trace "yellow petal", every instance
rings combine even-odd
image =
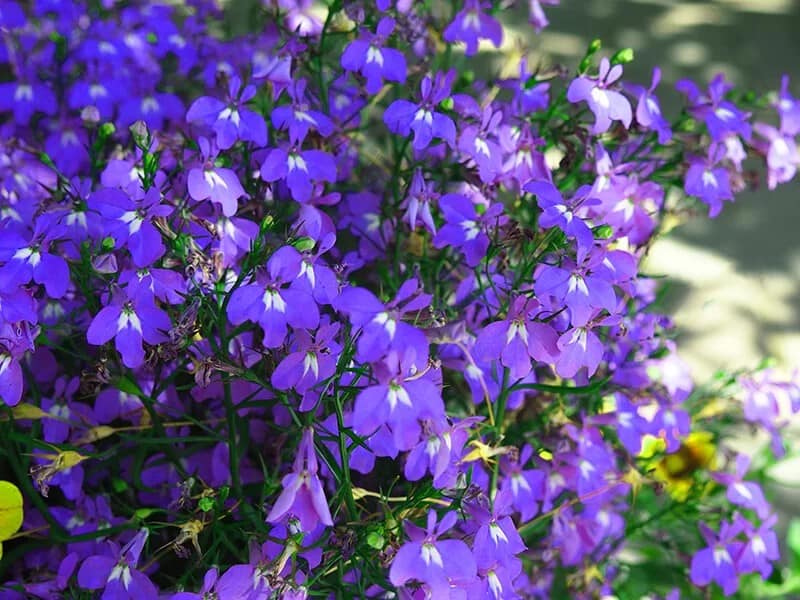
[[[0,542],[7,539],[16,533],[21,527],[23,520],[23,500],[21,492],[13,483],[6,481],[0,481]]]

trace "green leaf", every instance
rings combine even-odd
[[[381,532],[377,531],[373,531],[368,534],[367,539],[367,544],[371,547],[377,550],[382,550],[384,547],[386,542]]]

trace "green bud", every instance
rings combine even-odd
[[[298,251],[303,252],[308,251],[313,249],[315,245],[315,241],[311,238],[307,237],[301,237],[293,242],[292,246],[293,245]]]
[[[450,97],[446,97],[440,104],[441,108],[445,110],[453,110],[454,106],[454,102],[452,98]]]
[[[110,481],[113,489],[115,493],[122,493],[128,489],[128,484],[123,479],[119,478],[114,478]]]
[[[154,173],[158,170],[159,158],[158,154],[148,154],[150,153],[144,155],[143,160],[143,166],[145,173]]]
[[[595,53],[601,49],[602,45],[602,41],[599,39],[594,39],[588,47],[587,51],[587,55],[591,55]]]
[[[208,512],[213,509],[214,505],[214,500],[209,497],[202,497],[198,502],[198,506],[202,512]]]
[[[157,37],[155,33],[153,32],[149,32],[146,37],[148,43],[152,44],[156,44],[157,42]]]
[[[116,130],[114,124],[110,122],[106,122],[101,125],[98,131],[98,133],[101,139],[106,139],[114,134]]]
[[[103,250],[107,252],[113,250],[115,247],[116,243],[114,238],[110,236],[106,236],[102,241],[101,246]]]
[[[613,230],[610,226],[606,225],[596,227],[593,231],[595,239],[608,239],[613,235]]]
[[[217,492],[217,496],[218,500],[221,504],[225,502],[229,496],[230,490],[230,486],[221,486]]]
[[[373,548],[377,550],[382,550],[385,545],[385,539],[380,531],[373,531],[368,534],[366,540],[368,545]]]
[[[611,65],[624,64],[628,64],[634,60],[634,52],[632,48],[625,48],[620,50],[613,55],[611,59]]]

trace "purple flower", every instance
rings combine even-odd
[[[539,504],[544,496],[545,472],[539,469],[523,469],[533,454],[533,449],[527,443],[522,449],[517,460],[501,459],[500,466],[503,476],[497,498],[503,497],[502,501],[519,512],[522,521],[527,521],[534,517],[539,511]]]
[[[211,568],[206,573],[203,580],[203,584],[198,593],[188,592],[179,592],[170,596],[170,600],[209,600],[219,596],[219,589],[217,585],[219,578],[219,573],[217,568]]]
[[[742,531],[742,525],[734,520],[734,523],[722,522],[718,538],[707,525],[701,522],[699,526],[702,534],[708,545],[707,547],[696,552],[692,558],[690,570],[691,582],[698,586],[706,586],[713,581],[721,587],[726,596],[733,594],[739,588],[739,576],[734,560],[742,549],[743,543],[733,540]]]
[[[360,435],[368,436],[374,433],[383,425],[388,425],[393,434],[395,446],[401,450],[409,450],[418,443],[421,432],[419,421],[426,419],[436,421],[444,418],[444,406],[439,385],[427,376],[417,376],[402,372],[396,355],[391,355],[385,363],[377,363],[372,366],[378,383],[365,388],[356,397],[353,415],[353,430]]]
[[[36,112],[52,115],[56,112],[57,103],[55,95],[50,88],[41,83],[35,77],[28,80],[21,80],[17,82],[0,83],[0,112],[12,111],[17,124],[23,126],[28,124],[32,116]]]
[[[0,350],[0,399],[6,406],[15,406],[20,402],[23,389],[23,374],[21,366],[14,356],[5,350]]]
[[[524,185],[523,190],[537,196],[539,206],[542,212],[539,218],[539,224],[546,229],[558,227],[577,242],[579,259],[594,246],[594,237],[591,230],[584,220],[576,215],[576,210],[582,201],[580,193],[583,189],[579,189],[574,198],[570,202],[565,201],[560,192],[553,184],[547,181],[535,181]]]
[[[494,227],[502,218],[503,206],[499,203],[490,206],[480,217],[472,200],[463,194],[446,194],[439,200],[439,207],[444,215],[446,223],[438,232],[434,238],[433,243],[438,248],[449,246],[460,249],[466,258],[466,264],[471,267],[475,267],[486,255],[490,242],[487,231]]]
[[[246,103],[256,95],[256,87],[251,84],[247,85],[242,89],[241,80],[234,75],[228,82],[228,94],[225,102],[208,96],[202,96],[193,102],[186,115],[186,121],[203,125],[213,130],[216,135],[216,143],[220,149],[225,150],[233,146],[237,140],[249,141],[259,147],[265,146],[267,142],[267,128],[262,116],[246,107]]]
[[[306,95],[306,79],[300,79],[288,88],[289,94],[292,101],[290,105],[284,105],[274,108],[271,114],[272,124],[278,129],[288,129],[290,139],[295,140],[299,143],[303,141],[311,128],[316,129],[321,136],[327,137],[334,131],[334,124],[326,115],[310,108]]]
[[[298,393],[303,394],[319,382],[327,379],[333,375],[340,350],[340,346],[335,340],[339,327],[338,323],[321,325],[313,338],[307,333],[301,330],[296,332],[295,339],[294,351],[287,354],[274,370],[271,377],[271,382],[276,389],[285,390],[293,387]]]
[[[744,524],[746,541],[742,550],[737,559],[737,570],[741,573],[758,572],[765,581],[773,571],[773,563],[780,559],[780,553],[777,535],[773,529],[777,521],[777,515],[772,515],[765,519],[757,529],[753,527],[751,523],[739,515],[735,515]]]
[[[415,365],[418,370],[424,368],[428,361],[428,341],[420,330],[402,320],[404,314],[417,312],[429,306],[431,296],[423,293],[416,279],[410,279],[402,285],[393,301],[385,305],[366,289],[355,287],[345,288],[333,303],[335,309],[348,315],[353,326],[362,329],[357,341],[357,360],[364,362],[376,362],[391,352],[397,353],[403,364]]]
[[[422,172],[420,169],[416,169],[409,186],[409,192],[403,204],[406,210],[404,219],[408,222],[410,228],[414,231],[417,227],[417,219],[419,218],[430,233],[436,235],[436,228],[431,211],[431,204],[436,202],[440,198],[432,182],[426,181]]]
[[[109,600],[136,600],[142,598],[158,598],[158,592],[156,588],[146,575],[136,569],[143,548],[149,532],[144,528],[133,539],[120,549],[112,542],[108,542],[110,554],[98,554],[90,556],[83,561],[77,575],[78,584],[82,588],[92,590],[104,590],[103,598]]]
[[[658,132],[658,140],[660,144],[665,144],[671,140],[672,136],[672,132],[669,123],[662,114],[658,99],[654,96],[654,91],[661,79],[661,71],[657,66],[653,70],[652,80],[650,87],[646,89],[642,88],[639,90],[636,114],[636,120],[642,127],[648,130],[652,130]]]
[[[89,199],[89,205],[100,213],[105,218],[105,232],[114,238],[117,247],[127,246],[135,266],[142,268],[150,266],[163,255],[166,249],[162,241],[161,235],[152,222],[153,218],[169,216],[174,208],[161,202],[162,196],[158,188],[154,187],[145,193],[139,188],[134,197],[123,191],[111,188],[102,188],[91,195]]]
[[[168,315],[156,306],[152,299],[145,295],[139,295],[131,299],[119,292],[108,306],[101,309],[93,319],[87,331],[86,338],[91,345],[102,345],[113,339],[125,365],[130,368],[137,368],[144,364],[144,354],[143,343],[156,344],[168,341],[166,333],[171,330],[172,325]]]
[[[490,563],[492,559],[496,559],[504,563],[510,561],[526,549],[525,545],[513,521],[509,515],[511,506],[510,502],[511,498],[505,495],[496,495],[491,512],[476,504],[470,505],[468,508],[478,526],[474,539],[473,552],[478,563],[483,564]]]
[[[266,277],[259,277],[258,282],[243,285],[235,290],[231,295],[227,310],[228,317],[233,325],[239,325],[247,321],[259,323],[264,334],[263,343],[266,348],[276,348],[283,344],[287,333],[287,325],[300,329],[315,329],[319,323],[319,310],[312,296],[305,291],[287,285],[295,280],[300,272],[302,257],[292,246],[284,246],[275,252],[268,261]]]
[[[214,166],[214,160],[217,154],[206,138],[201,137],[198,141],[203,160],[203,167],[189,170],[187,184],[189,195],[194,199],[199,201],[210,199],[213,203],[221,206],[223,214],[227,217],[232,217],[237,211],[239,198],[247,195],[240,183],[236,173],[231,169]]]
[[[360,72],[366,78],[366,89],[369,94],[377,94],[385,80],[404,83],[406,79],[406,62],[403,53],[396,49],[383,47],[394,28],[395,20],[389,17],[382,17],[377,26],[375,35],[367,31],[362,31],[361,36],[348,44],[345,48],[341,57],[341,67],[348,71]]]
[[[451,71],[446,74],[437,73],[433,81],[429,75],[423,78],[420,85],[420,102],[416,103],[402,99],[394,101],[385,111],[383,117],[384,122],[391,132],[407,137],[414,132],[413,148],[418,151],[427,148],[435,137],[447,142],[450,147],[455,147],[456,131],[455,124],[451,118],[435,110],[438,104],[449,97],[455,72]]]
[[[585,325],[571,328],[559,337],[557,346],[561,352],[556,361],[556,372],[563,378],[573,378],[581,368],[586,367],[588,377],[594,375],[603,357],[604,351],[604,346],[598,337],[592,330],[594,326],[590,322]]]
[[[293,466],[293,471],[285,476],[282,481],[283,489],[267,517],[267,522],[274,523],[280,522],[287,515],[291,518],[297,518],[303,531],[310,532],[320,523],[327,526],[332,526],[333,522],[321,482],[317,474],[318,470],[317,458],[313,442],[313,428],[305,428],[301,439]]]
[[[766,156],[768,170],[767,181],[769,190],[775,189],[778,184],[785,183],[793,179],[800,164],[800,155],[793,135],[763,123],[755,123],[754,128],[757,133],[766,140],[765,144],[759,143],[760,149]]]
[[[689,111],[692,116],[705,122],[713,141],[720,142],[727,136],[731,134],[739,135],[744,139],[749,141],[751,134],[751,127],[748,121],[750,114],[740,110],[731,102],[724,99],[732,87],[725,79],[724,74],[719,73],[712,81],[709,86],[707,95],[703,95],[695,84],[689,80],[681,80],[677,82],[676,87],[690,101]]]
[[[558,336],[555,330],[548,324],[532,320],[531,316],[539,307],[537,300],[528,300],[524,297],[519,297],[510,302],[507,318],[487,325],[478,334],[473,351],[477,361],[487,361],[499,359],[502,365],[511,369],[511,376],[516,379],[525,377],[532,371],[532,360],[552,363],[558,355],[557,340]]]
[[[757,482],[743,481],[750,464],[750,457],[745,454],[737,454],[735,474],[723,473],[715,473],[711,476],[717,481],[727,487],[726,497],[732,504],[755,511],[760,519],[766,519],[771,509],[764,496],[761,487]]]
[[[549,22],[541,5],[549,5],[554,6],[559,4],[560,0],[529,0],[529,21],[534,27],[537,33],[549,25]]]
[[[694,157],[689,158],[689,167],[685,177],[684,190],[687,195],[696,197],[709,206],[709,217],[713,218],[719,215],[723,207],[724,201],[733,201],[734,197],[731,189],[729,176],[727,168],[717,166],[718,163],[725,151],[725,147],[712,145],[706,158]]]
[[[435,488],[453,487],[456,483],[456,474],[453,468],[454,463],[460,459],[462,450],[469,437],[469,428],[480,418],[471,417],[459,421],[453,425],[448,424],[443,420],[426,419],[423,423],[422,439],[409,453],[406,459],[404,474],[409,481],[419,481],[429,470],[433,478],[433,484]]]
[[[611,66],[609,60],[604,57],[601,61],[597,79],[582,76],[577,78],[569,85],[567,96],[568,100],[573,103],[583,101],[587,102],[596,119],[591,132],[596,135],[606,132],[610,127],[613,120],[620,120],[625,128],[629,128],[632,120],[632,112],[630,104],[626,97],[619,92],[609,89],[622,75],[623,69],[621,65]]]
[[[491,3],[474,0],[465,0],[462,10],[457,13],[452,21],[445,29],[443,33],[444,40],[451,43],[462,42],[466,45],[465,56],[473,56],[477,51],[480,39],[489,39],[497,49],[502,44],[503,34],[503,27],[496,19],[482,11],[491,8]]]
[[[410,523],[406,523],[405,528],[411,541],[407,542],[399,549],[392,562],[389,577],[393,586],[402,587],[414,581],[426,583],[432,598],[450,598],[451,585],[456,582],[464,582],[473,583],[477,573],[476,561],[468,546],[462,541],[453,539],[443,540],[437,539],[453,527],[457,519],[457,512],[448,512],[437,526],[437,516],[434,510],[429,510],[426,531]]]
[[[47,216],[43,215],[36,219],[33,233],[28,240],[13,231],[5,231],[0,234],[0,262],[4,264],[0,268],[0,289],[11,291],[22,285],[27,284],[32,280],[36,283],[44,285],[48,296],[57,299],[65,295],[70,282],[70,273],[68,264],[55,250],[54,242],[62,235],[63,227],[52,224]]]
[[[293,199],[298,202],[304,203],[311,199],[313,190],[313,184],[323,181],[335,182],[337,171],[335,162],[332,156],[326,152],[319,150],[301,150],[298,141],[293,140],[288,148],[274,148],[269,151],[261,167],[260,173],[263,180],[271,183],[284,179]]]
[[[492,183],[501,172],[503,168],[502,151],[498,144],[490,138],[490,132],[497,131],[502,119],[502,113],[493,111],[488,105],[482,112],[480,124],[469,125],[464,128],[459,139],[458,149],[472,159],[478,167],[481,180],[485,183]]]
[[[789,90],[789,85],[790,81],[788,75],[783,75],[781,83],[781,89],[779,93],[776,105],[777,110],[780,117],[780,130],[790,136],[794,136],[800,133],[800,103],[794,98]]]
[[[151,130],[158,131],[163,129],[164,121],[180,122],[183,117],[185,108],[181,100],[176,95],[169,93],[149,92],[140,96],[136,94],[128,96],[129,99],[122,102],[119,109],[118,123],[122,126],[126,127],[139,120],[144,121]]]

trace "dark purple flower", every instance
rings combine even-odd
[[[477,51],[480,39],[489,39],[497,49],[502,44],[503,34],[502,25],[494,18],[483,11],[491,8],[491,3],[474,0],[464,0],[463,8],[455,16],[453,20],[445,29],[443,33],[444,40],[451,43],[461,42],[466,45],[465,56],[473,56]]]
[[[288,88],[291,104],[279,106],[272,110],[271,117],[274,127],[278,129],[288,129],[290,139],[295,140],[300,143],[304,140],[309,130],[313,128],[322,136],[327,137],[334,131],[334,124],[328,117],[319,111],[312,109],[309,104],[306,92],[306,79],[300,79]]]
[[[263,117],[257,113],[247,108],[246,103],[256,95],[256,87],[250,83],[242,88],[242,81],[235,76],[229,79],[227,99],[223,101],[207,96],[203,96],[194,101],[186,115],[186,121],[203,125],[213,130],[216,135],[216,143],[220,149],[225,150],[233,146],[237,140],[249,141],[259,147],[265,146],[267,142],[267,129]]]
[[[275,252],[270,258],[267,264],[267,275],[259,278],[256,283],[245,284],[233,291],[227,309],[228,317],[233,325],[239,325],[247,320],[259,323],[264,334],[263,343],[265,347],[274,348],[283,344],[287,333],[287,325],[299,329],[315,329],[319,323],[319,311],[316,303],[310,294],[300,289],[287,285],[295,280],[300,272],[302,257],[292,246],[284,246]]]
[[[413,146],[414,150],[422,150],[428,147],[434,138],[439,138],[447,142],[450,147],[454,147],[456,139],[456,127],[452,119],[444,114],[435,110],[438,105],[449,96],[455,72],[451,71],[446,74],[438,72],[433,80],[429,75],[423,78],[420,85],[420,102],[416,103],[402,99],[394,101],[385,111],[383,117],[384,122],[391,132],[407,137],[414,132]]]
[[[273,506],[266,520],[271,523],[280,522],[284,517],[297,518],[303,531],[310,532],[320,523],[327,526],[332,526],[333,522],[321,482],[317,474],[318,468],[316,453],[313,442],[313,429],[307,427],[303,432],[302,438],[297,450],[292,472],[286,475],[282,480],[283,490]]]
[[[144,362],[144,354],[143,343],[156,344],[168,341],[167,334],[173,326],[167,314],[157,307],[153,301],[143,294],[130,299],[120,292],[108,306],[101,309],[93,319],[86,333],[87,341],[93,345],[102,345],[114,338],[116,348],[122,356],[123,363],[130,368],[139,368]]]
[[[62,297],[66,294],[70,281],[70,273],[68,264],[55,250],[54,242],[62,235],[63,227],[54,225],[47,216],[43,215],[36,219],[32,235],[27,239],[12,231],[4,231],[0,236],[0,274],[0,289],[11,291],[31,281],[44,285],[48,296],[57,299]]]
[[[362,31],[360,37],[350,42],[345,48],[341,57],[341,67],[348,71],[360,72],[366,80],[366,89],[369,94],[376,95],[382,86],[384,80],[404,83],[406,79],[406,62],[403,53],[396,49],[384,47],[385,43],[395,27],[394,19],[387,17],[382,17],[377,26],[375,35],[368,31]]]
[[[435,511],[430,510],[428,514],[427,528],[424,530],[408,522],[405,527],[411,541],[407,542],[399,549],[392,562],[389,577],[393,585],[401,587],[415,581],[427,584],[432,598],[449,598],[453,581],[467,581],[471,584],[477,575],[477,568],[474,556],[464,541],[452,539],[444,540],[437,539],[453,527],[457,519],[457,513],[453,511],[447,513],[438,525]]]
[[[109,541],[109,553],[90,556],[83,561],[77,575],[78,584],[82,588],[92,590],[104,590],[103,598],[109,600],[137,600],[143,598],[158,598],[158,592],[156,588],[146,575],[136,569],[143,548],[149,532],[144,528],[127,544],[121,548]]]
[[[312,198],[313,185],[322,181],[335,182],[337,174],[336,164],[332,156],[326,152],[319,150],[302,150],[297,141],[292,141],[291,145],[286,148],[276,148],[269,150],[260,170],[262,179],[271,183],[284,179],[293,199],[302,203],[307,202]]]

